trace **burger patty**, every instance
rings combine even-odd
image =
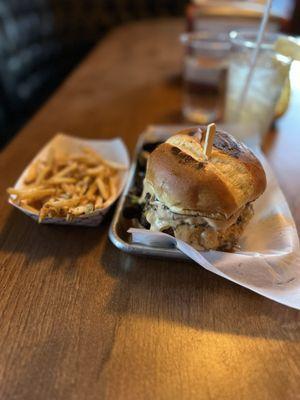
[[[167,231],[172,234],[177,238],[189,243],[194,247],[200,250],[219,249],[231,249],[237,242],[246,225],[253,215],[253,209],[252,204],[248,203],[235,214],[228,219],[214,219],[202,216],[196,213],[192,215],[174,213],[169,208],[154,197],[147,193],[145,197],[144,215],[150,225],[150,229],[154,231]]]

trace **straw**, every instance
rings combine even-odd
[[[245,102],[253,75],[254,71],[256,65],[259,52],[264,36],[270,13],[272,2],[272,0],[267,0],[266,6],[265,7],[264,12],[260,26],[259,31],[257,36],[256,45],[253,51],[250,63],[249,70],[244,87],[241,94],[240,103],[240,112],[241,112]]]

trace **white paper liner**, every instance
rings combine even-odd
[[[23,186],[23,182],[32,163],[36,162],[36,160],[42,160],[46,159],[50,148],[54,148],[56,153],[64,153],[80,154],[82,146],[88,146],[95,150],[98,154],[107,160],[119,163],[129,168],[130,162],[128,152],[121,138],[117,138],[110,140],[93,140],[83,139],[63,134],[57,134],[52,140],[48,142],[25,169],[15,184],[14,188],[19,188]],[[105,208],[97,210],[89,214],[76,217],[69,221],[64,218],[46,218],[40,223],[47,224],[74,225],[89,226],[96,226],[100,224],[112,205],[117,199],[123,190],[128,177],[128,171],[121,171],[121,180],[119,189],[116,195]],[[9,203],[33,219],[38,221],[38,214],[33,213],[16,204],[12,201],[14,197],[12,194],[9,199]]]
[[[214,273],[279,303],[295,308],[300,310],[300,256],[299,241],[295,224],[285,198],[264,156],[258,149],[254,151],[263,164],[267,177],[267,188],[265,192],[254,204],[255,213],[240,240],[240,250],[233,253],[218,251],[212,251],[200,252],[181,240],[176,239],[168,234],[133,228],[129,229],[133,242],[159,247],[176,247],[185,254],[206,269]]]

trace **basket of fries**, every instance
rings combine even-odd
[[[129,158],[127,150],[121,139],[105,140],[85,140],[63,134],[57,134],[37,155],[23,172],[13,188],[8,188],[9,198],[9,203],[40,223],[48,223],[70,225],[95,226],[101,223],[104,216],[123,190],[128,176]]]

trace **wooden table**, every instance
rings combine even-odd
[[[183,26],[182,20],[163,20],[154,22],[143,22],[119,28],[107,36],[1,154],[1,201],[0,306],[1,318],[0,341],[0,398],[4,400],[111,399],[300,399],[300,313],[271,301],[218,277],[191,263],[138,258],[121,253],[108,240],[107,233],[110,217],[100,228],[77,228],[39,225],[7,205],[6,187],[12,184],[37,151],[57,130],[93,138],[122,136],[132,151],[138,135],[148,124],[178,122],[180,118],[180,86],[178,80],[181,52],[177,37]],[[293,75],[295,88],[290,109],[278,124],[278,132],[269,136],[265,150],[286,195],[299,229],[300,225],[299,183],[300,163],[300,134],[299,129],[300,81],[296,79],[300,69],[296,64]]]

